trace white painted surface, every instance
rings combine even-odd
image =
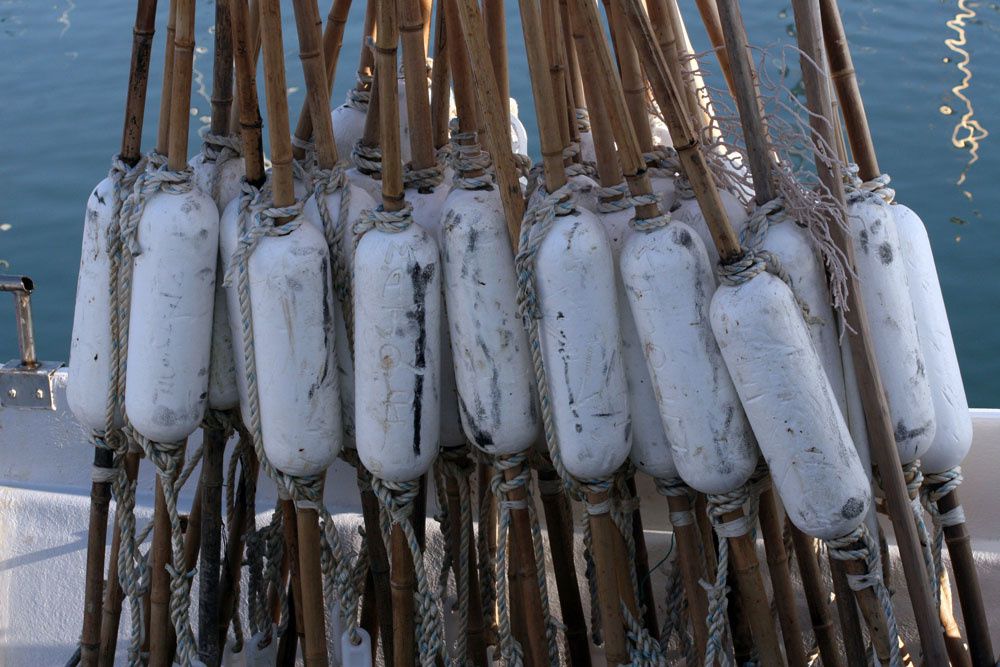
[[[75,416],[90,432],[104,432],[106,425],[106,411],[112,372],[112,342],[110,332],[110,260],[108,256],[108,228],[112,221],[114,195],[111,180],[105,177],[89,196],[84,221],[80,267],[78,277],[69,362],[74,380],[67,390],[69,405]],[[120,424],[120,414],[116,420]]]
[[[672,220],[683,222],[692,228],[700,237],[707,252],[713,275],[719,262],[719,256],[707,224],[701,212],[700,206],[695,198],[678,198],[670,212]],[[719,189],[719,195],[723,208],[731,225],[735,227],[741,225],[747,215],[745,208],[736,196],[725,190]]]
[[[620,254],[626,238],[630,232],[629,223],[635,214],[634,207],[625,210],[599,216],[605,228],[615,255],[615,277],[622,342],[622,352],[628,390],[628,401],[632,425],[630,458],[637,468],[649,475],[663,479],[677,478],[677,470],[660,414],[642,343],[633,318],[625,286],[619,268]]]
[[[209,374],[209,407],[216,410],[229,410],[239,405],[239,393],[237,385],[233,342],[226,300],[226,291],[223,285],[225,271],[220,257],[216,271],[216,283],[213,308],[212,338]]]
[[[781,279],[765,272],[738,286],[721,285],[715,293],[711,308],[712,328],[779,495],[791,521],[806,534],[825,540],[847,535],[863,521],[871,501],[871,487],[856,451],[838,402],[790,289]]]
[[[613,255],[606,233],[597,217],[585,209],[579,209],[573,214],[557,217],[538,250],[536,262],[536,281],[540,314],[539,333],[555,425],[563,462],[570,474],[580,479],[603,478],[615,472],[628,456],[630,445],[630,424],[626,382],[621,349]]]
[[[919,339],[895,222],[887,204],[879,198],[870,198],[849,202],[848,218],[855,249],[857,272],[861,294],[871,325],[872,341],[883,385],[887,396],[900,458],[903,463],[913,462],[927,451],[933,441],[935,430],[934,407]]]
[[[344,447],[355,448],[354,402],[354,371],[353,352],[349,343],[342,305],[339,301],[339,296],[335,294],[337,305],[335,313],[337,367],[341,405]],[[354,232],[352,227],[361,217],[362,212],[374,208],[375,203],[366,191],[348,182],[349,198],[346,225],[341,248],[328,245],[331,258],[331,272],[333,264],[337,259],[337,254],[342,252],[346,273],[350,277],[353,264]],[[302,214],[329,240],[329,235],[325,232],[314,194],[305,201]],[[335,225],[339,223],[341,192],[325,195],[324,202]]]
[[[262,237],[248,262],[250,298],[254,329],[255,358],[259,391],[261,428],[265,452],[271,464],[288,475],[307,476],[320,474],[339,453],[342,442],[340,410],[330,408],[340,404],[335,337],[335,319],[336,305],[331,283],[329,251],[322,233],[303,219],[299,227],[286,235]]]
[[[966,395],[931,246],[924,224],[912,210],[901,204],[894,204],[889,207],[899,231],[901,253],[916,321],[917,330],[933,401],[936,427],[934,440],[926,452],[921,455],[921,467],[926,472],[942,472],[961,464],[972,444],[973,430]]]
[[[168,443],[182,440],[195,430],[202,420],[207,402],[216,270],[218,258],[219,219],[216,204],[196,187],[183,194],[157,193],[149,198],[138,225],[138,241],[143,251],[134,260],[125,398],[126,414],[137,431],[151,440]]]
[[[354,275],[356,428],[358,453],[365,466],[376,476],[391,481],[415,480],[429,469],[438,451],[440,411],[440,377],[441,271],[436,242],[418,225],[412,225],[400,233],[388,233],[372,230],[362,237],[355,254]]]
[[[660,413],[672,450],[673,460],[682,479],[693,488],[704,493],[722,493],[734,490],[748,480],[757,463],[757,447],[711,328],[708,309],[716,285],[704,246],[689,226],[674,222],[663,228],[649,233],[633,232],[626,240],[621,259],[621,270],[632,312],[658,399]]]
[[[366,114],[344,103],[331,111],[332,124],[338,157],[342,160],[351,161],[352,152],[357,142],[362,138]]]
[[[246,381],[243,339],[243,325],[238,290],[239,272],[235,269],[232,273],[232,282],[226,289],[226,304],[232,344],[237,393],[244,422],[248,420],[249,401]],[[230,267],[239,237],[240,218],[239,213],[239,198],[230,202],[224,211],[220,221],[219,251],[224,278]]]
[[[455,189],[448,195],[442,216],[442,256],[452,360],[461,408],[461,424],[469,440],[488,453],[502,455],[522,452],[531,446],[540,434],[534,376],[526,333],[517,310],[517,281],[512,250],[498,190],[474,191]],[[442,368],[446,376],[450,369]]]
[[[203,153],[199,153],[188,162],[194,173],[194,180],[197,187],[216,202],[220,215],[230,201],[240,195],[245,174],[245,163],[242,157],[224,160],[218,170],[216,161],[206,161]]]

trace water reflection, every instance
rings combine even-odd
[[[971,59],[969,52],[962,48],[968,44],[964,28],[967,20],[976,17],[976,12],[967,5],[967,0],[957,0],[958,14],[945,24],[956,33],[958,37],[951,37],[944,40],[945,45],[952,51],[960,55],[962,59],[956,63],[956,67],[963,75],[960,84],[952,88],[952,93],[964,103],[966,110],[953,130],[951,140],[954,147],[961,149],[968,149],[969,159],[959,176],[956,185],[963,184],[971,167],[979,158],[978,154],[980,142],[990,134],[974,117],[974,110],[971,100],[963,93],[970,88],[972,72],[969,66]],[[944,105],[940,111],[945,115],[950,115],[952,110]]]

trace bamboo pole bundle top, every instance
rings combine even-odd
[[[292,157],[287,100],[287,86],[284,66],[280,6],[279,0],[260,0],[260,15],[264,65],[264,72],[268,118],[268,135],[270,140],[272,169],[271,176],[274,205],[280,207],[291,206],[295,201],[292,166]]]
[[[211,118],[210,133],[217,135],[225,135],[229,133],[229,118],[233,100],[233,47],[230,11],[230,0],[216,0],[215,27],[215,40],[213,64],[213,84],[211,102]]]
[[[161,155],[166,156],[169,151],[169,142],[171,119],[171,108],[170,101],[172,97],[176,24],[177,8],[177,0],[170,0],[168,11],[168,18],[165,42],[164,63],[156,145],[155,150]]]
[[[247,3],[242,0],[233,0],[230,4],[234,51],[238,105],[238,117],[245,162],[245,177],[248,183],[256,187],[263,186],[265,177],[262,142],[262,121],[260,116],[256,80],[256,69],[250,22]]]
[[[156,0],[140,0],[137,5],[136,19],[133,34],[133,43],[128,90],[122,136],[120,155],[123,161],[133,167],[140,159],[142,133],[149,72],[149,58],[154,34],[156,5]]]
[[[396,4],[390,0],[380,0],[377,23],[378,27],[375,46],[376,54],[376,75],[377,79],[379,135],[382,155],[382,197],[384,210],[397,211],[403,208],[404,202],[399,129],[399,113],[396,82],[398,30],[396,11]],[[369,108],[369,116],[373,112]]]
[[[425,16],[420,0],[398,0],[399,18],[399,29],[402,37],[404,78],[406,87],[406,103],[410,140],[412,169],[416,170],[432,168],[436,165],[436,155],[434,149],[430,102],[428,97],[426,52],[424,43]]]
[[[174,171],[181,171],[187,167],[187,152],[194,45],[194,0],[176,0],[177,26],[174,42],[174,71],[172,82],[170,113],[170,133],[168,145],[168,167]]]
[[[333,134],[332,120],[329,111],[329,67],[325,61],[325,44],[321,46],[321,23],[316,0],[293,0],[299,43],[299,57],[302,64],[306,86],[306,99],[301,114],[296,136],[300,141],[308,141],[310,137],[304,136],[307,131],[311,133],[315,143],[318,165],[324,169],[331,169],[339,161]],[[328,20],[328,28],[333,22]],[[312,122],[304,122],[308,117]],[[340,2],[334,2],[335,8]]]

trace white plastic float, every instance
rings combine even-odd
[[[719,263],[719,256],[696,198],[679,195],[669,212],[672,220],[685,223],[698,234],[708,254],[709,261],[714,273],[714,267]],[[718,192],[724,210],[731,225],[735,226],[744,221],[747,215],[746,208],[736,196],[726,190],[720,188]]]
[[[930,448],[935,436],[935,414],[925,359],[921,347],[895,220],[888,204],[878,195],[851,193],[848,203],[848,221],[856,253],[856,268],[861,295],[869,317],[875,355],[888,401],[901,462],[907,464],[919,458]]]
[[[538,250],[536,262],[536,280],[541,321],[539,327],[540,344],[546,367],[555,427],[565,469],[579,479],[605,478],[615,472],[628,457],[630,446],[628,392],[621,350],[613,254],[606,234],[597,216],[584,208],[578,208],[574,213],[557,217]]]
[[[182,441],[200,425],[207,403],[219,231],[219,217],[215,201],[195,187],[184,193],[157,192],[148,198],[138,225],[137,238],[142,251],[134,260],[126,378],[125,405],[129,420],[139,433],[155,442],[172,443]]]
[[[968,453],[972,443],[973,426],[940,284],[929,239],[924,224],[912,210],[901,204],[894,204],[889,207],[899,234],[901,255],[905,269],[927,376],[932,394],[936,427],[935,436],[930,446],[921,456],[921,467],[924,472],[939,473],[960,465]]]
[[[441,273],[436,242],[418,225],[412,225],[397,234],[371,230],[359,240],[354,259],[354,275],[356,431],[358,453],[363,464],[375,476],[391,482],[404,482],[416,479],[429,470],[438,452],[440,408],[440,371]]]
[[[789,518],[802,531],[819,539],[831,539],[847,535],[863,522],[871,502],[871,488],[835,396],[790,288],[779,278],[765,271],[738,285],[721,285],[714,295],[711,307],[712,328]]]
[[[539,427],[533,371],[526,335],[517,308],[517,284],[514,260],[499,194],[496,190],[468,190],[456,188],[448,195],[442,216],[441,240],[445,294],[448,312],[455,314],[448,318],[455,375],[461,407],[461,424],[470,441],[485,452],[500,456],[522,452],[538,439]]]
[[[704,245],[699,236],[687,225],[676,221],[654,232],[633,232],[627,237],[621,253],[621,271],[630,306],[658,399],[659,410],[679,475],[691,487],[703,493],[713,494],[733,491],[749,479],[757,465],[757,451],[753,435],[711,329],[709,307],[715,288],[715,280]]]

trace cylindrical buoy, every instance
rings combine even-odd
[[[539,427],[533,371],[526,335],[517,308],[517,278],[503,210],[497,190],[454,189],[447,198],[442,217],[441,241],[445,292],[455,377],[460,401],[462,426],[470,441],[489,454],[501,456],[522,452],[538,439]]]
[[[834,539],[850,533],[863,522],[871,500],[870,485],[821,362],[810,339],[800,309],[789,287],[773,274],[763,272],[738,285],[721,285],[714,295],[711,308],[712,329],[768,465],[773,480],[790,520],[803,532],[821,539]]]
[[[237,387],[235,354],[228,312],[226,291],[223,286],[224,270],[221,260],[217,266],[215,297],[213,308],[213,320],[209,378],[208,401],[209,408],[222,411],[233,409],[239,404],[239,392]]]
[[[576,174],[568,177],[567,179],[576,194],[576,204],[578,209],[583,209],[595,214],[598,210],[598,194],[600,186],[593,178],[584,174]],[[538,204],[546,196],[542,187],[538,187],[530,196],[527,203],[529,209]]]
[[[874,350],[887,397],[901,463],[906,464],[918,459],[930,448],[935,436],[934,408],[925,360],[921,347],[897,230],[889,205],[877,195],[862,195],[855,193],[848,200],[848,219],[850,231],[856,251],[856,268],[861,297],[869,314]]]
[[[333,109],[331,115],[337,154],[343,157],[349,157],[356,144],[363,137],[366,112],[358,108],[355,104],[351,102],[349,93],[349,101]]]
[[[925,226],[915,212],[901,204],[892,204],[889,208],[897,227],[902,258],[905,269],[927,376],[933,400],[936,428],[932,444],[921,456],[921,468],[926,473],[943,472],[961,464],[971,447],[973,436],[973,428],[966,395],[931,246]]]
[[[107,411],[110,386],[114,381],[114,363],[112,355],[115,342],[109,329],[112,309],[111,296],[111,261],[107,251],[111,242],[109,232],[114,216],[113,180],[106,178],[97,185],[88,199],[85,217],[71,341],[67,401],[74,416],[88,431],[103,432],[107,425]],[[112,427],[121,426],[121,414],[114,416]]]
[[[739,487],[749,479],[757,465],[757,450],[751,430],[711,329],[709,307],[715,288],[715,281],[705,248],[699,236],[685,223],[674,222],[654,232],[629,234],[621,253],[621,271],[632,313],[655,388],[660,413],[679,476],[692,488],[707,494],[726,493]]]
[[[440,368],[441,274],[436,243],[419,225],[411,225],[401,232],[389,233],[373,230],[363,236],[357,246],[354,260],[355,367],[357,449],[362,462],[373,475],[391,482],[412,481],[427,472],[437,454],[439,432]]]
[[[541,320],[539,328],[540,343],[545,362],[554,421],[563,464],[571,475],[579,479],[606,478],[615,472],[628,457],[630,445],[630,425],[627,384],[622,360],[613,256],[609,242],[598,218],[588,210],[580,208],[573,214],[558,217],[539,247],[536,262],[536,277]]]
[[[616,271],[616,282],[622,343],[623,360],[625,368],[632,428],[631,460],[640,470],[657,479],[672,479],[677,477],[677,470],[660,414],[642,343],[632,315],[626,288],[620,271]],[[620,260],[620,253],[629,232],[629,224],[635,213],[633,208],[600,215],[616,258],[616,267]]]
[[[246,165],[241,157],[224,160],[218,164],[213,160],[207,160],[203,151],[189,161],[189,165],[192,169],[195,185],[216,202],[220,215],[229,202],[240,195]]]
[[[229,326],[235,373],[235,384],[243,421],[249,424],[249,395],[247,390],[243,342],[243,328],[238,289],[238,270],[232,267],[233,255],[236,249],[240,234],[240,198],[236,198],[229,203],[224,210],[220,220],[219,249],[221,262],[220,267],[223,271],[223,275],[232,277],[231,283],[225,287],[226,296],[225,301]]]
[[[338,304],[335,315],[335,339],[342,419],[343,443],[345,447],[355,449],[355,434],[354,415],[355,411],[354,388],[354,365],[353,354],[348,336],[344,314]],[[343,237],[341,246],[329,245],[332,268],[338,260],[343,262],[344,274],[343,278],[349,281],[352,274],[352,267],[354,240],[352,226],[355,221],[359,220],[363,211],[374,208],[375,204],[371,197],[361,189],[348,182],[349,194],[348,207],[344,223],[347,227],[343,232]],[[303,208],[303,215],[319,230],[323,233],[329,244],[336,234],[336,230],[328,231],[323,228],[323,221],[314,196],[310,196],[306,201]],[[323,195],[326,208],[330,212],[333,223],[338,225],[342,193],[338,191]],[[341,253],[343,257],[336,257],[337,253]]]
[[[340,450],[342,439],[340,411],[331,407],[340,405],[335,338],[335,298],[332,291],[329,251],[323,234],[301,217],[286,224],[301,223],[288,234],[261,237],[247,265],[253,319],[257,381],[260,388],[260,418],[264,449],[271,464],[287,475],[302,477],[320,474],[333,462]]]
[[[137,239],[142,252],[134,258],[125,400],[126,413],[135,430],[155,442],[172,443],[182,441],[200,425],[207,404],[215,283],[218,256],[219,216],[214,201],[195,187],[184,193],[157,192],[148,199],[138,224]]]
[[[719,264],[719,255],[712,238],[696,198],[681,194],[670,210],[672,220],[685,223],[698,234],[708,254],[710,265],[713,269]],[[747,216],[745,207],[735,195],[725,189],[719,189],[718,194],[730,224],[736,227],[745,220]]]

